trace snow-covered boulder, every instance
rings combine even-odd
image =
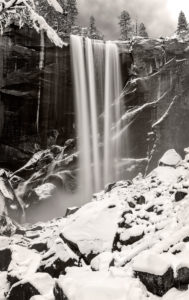
[[[173,149],[168,150],[164,155],[163,155],[159,161],[159,165],[162,166],[167,166],[176,167],[182,160],[181,156]]]
[[[159,296],[162,296],[169,290],[174,286],[174,274],[172,268],[171,269],[170,259],[169,255],[157,254],[150,252],[147,251],[137,256],[134,260],[133,265],[133,269],[135,273],[136,277],[139,277],[141,282],[145,285],[148,290],[152,293]]]
[[[56,283],[55,292],[55,299],[58,300],[97,300],[120,300],[124,299],[131,300],[142,300],[146,299],[142,286],[136,279],[130,278],[125,275],[123,271],[115,270],[108,272],[103,271],[99,272],[93,272],[88,268],[70,268],[65,276],[60,276]]]
[[[53,299],[53,295],[54,281],[50,275],[45,273],[36,273],[34,274],[30,274],[29,276],[18,282],[13,285],[10,290],[7,297],[7,300],[30,300],[31,298],[32,297],[36,295],[40,295],[47,299]]]
[[[58,278],[60,274],[65,274],[65,271],[67,267],[78,266],[79,264],[79,258],[60,238],[55,240],[53,245],[51,245],[50,249],[47,251],[42,255],[42,260],[40,264],[39,271],[41,272],[45,272],[49,274],[53,277],[54,277]]]
[[[12,257],[11,262],[8,269],[8,276],[9,280],[12,284],[27,277],[31,276],[36,272],[39,267],[41,259],[41,256],[36,252],[24,247],[17,245],[15,245],[10,247],[12,253]]]
[[[67,220],[63,229],[61,233],[61,237],[63,238],[64,242],[68,244],[72,250],[80,256],[84,256],[87,262],[90,262],[93,257],[102,252],[107,251],[111,251],[114,239],[118,225],[119,211],[119,203],[108,199],[103,201],[96,201],[89,203],[81,208],[74,214],[70,216]]]
[[[133,269],[135,272],[139,272],[153,274],[159,276],[160,276],[164,275],[171,266],[170,260],[170,256],[166,254],[160,254],[154,253],[151,251],[145,251],[143,252],[134,258],[133,263]]]

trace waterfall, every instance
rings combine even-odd
[[[99,131],[98,129],[97,108],[96,86],[95,79],[95,69],[93,51],[92,42],[93,41],[88,38],[86,40],[86,48],[87,64],[88,80],[89,96],[88,94],[90,110],[91,128],[91,134],[92,154],[92,158],[94,173],[94,186],[95,190],[99,190],[100,188],[100,163],[99,148],[98,135]]]
[[[39,68],[40,72],[44,67],[45,57],[45,34],[43,30],[41,30],[40,35],[40,51],[39,64]],[[38,92],[38,98],[37,107],[36,124],[37,132],[39,132],[39,117],[40,109],[41,99],[41,95],[42,81],[40,77]]]
[[[79,186],[83,191],[84,202],[91,196],[92,190],[92,180],[91,163],[92,165],[91,156],[90,131],[89,111],[88,94],[87,88],[88,88],[86,73],[86,67],[84,51],[84,46],[83,39],[77,36],[71,36],[71,44],[72,58],[74,79],[75,89],[76,111],[77,124],[78,140],[78,144],[80,157],[79,162],[80,160],[79,168],[80,172],[79,177]]]
[[[71,51],[73,72],[75,93],[76,118],[79,156],[79,167],[78,182],[83,201],[85,202],[90,200],[92,193],[100,191],[106,184],[115,181],[119,179],[120,148],[121,146],[119,136],[121,128],[120,117],[121,119],[121,105],[119,97],[121,93],[122,84],[121,83],[121,76],[119,56],[119,50],[115,42],[110,42],[96,41],[92,39],[71,35]]]
[[[118,179],[118,164],[120,153],[120,141],[117,137],[120,130],[120,126],[116,126],[120,119],[120,104],[119,97],[121,93],[120,73],[120,68],[118,50],[116,44],[110,42],[106,42],[105,67],[105,94],[104,99],[105,103],[104,114],[104,184]],[[112,125],[115,128],[112,131]]]

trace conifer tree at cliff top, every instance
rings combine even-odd
[[[123,40],[127,40],[131,38],[132,36],[132,31],[131,18],[128,12],[124,10],[125,11],[122,11],[120,16],[119,17],[120,33],[120,39]]]
[[[148,38],[148,34],[145,26],[144,23],[141,23],[139,27],[139,36],[146,38]]]
[[[67,20],[68,32],[71,33],[72,27],[74,27],[76,25],[76,21],[78,13],[77,4],[76,0],[67,0],[66,6],[67,14]]]
[[[95,16],[91,16],[89,20],[88,35],[89,38],[94,39],[99,39],[99,40],[103,39],[103,36],[99,31],[96,26],[96,21],[94,17]]]
[[[184,32],[186,32],[188,30],[188,26],[186,18],[184,13],[181,11],[179,15],[178,22],[177,32],[178,34]]]

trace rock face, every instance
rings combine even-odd
[[[70,54],[69,46],[59,50],[46,40],[44,47],[41,43],[39,34],[25,28],[21,30],[10,28],[0,40],[0,53],[2,58],[0,68],[0,166],[14,170],[26,163],[31,156],[41,148],[45,148],[54,144],[63,145],[66,139],[75,136],[73,86],[71,73]],[[130,111],[125,119],[126,125],[130,124],[128,128],[128,134],[127,149],[123,149],[122,157],[128,157],[131,163],[127,162],[124,167],[131,178],[139,172],[148,172],[153,169],[164,152],[168,149],[174,148],[179,154],[183,154],[183,150],[187,145],[189,134],[187,130],[188,124],[189,105],[187,100],[189,96],[188,82],[189,78],[188,63],[189,54],[188,49],[188,42],[181,42],[176,39],[165,40],[137,39],[131,43],[120,44],[121,69],[125,87],[122,100],[125,105],[125,112]],[[45,59],[40,63],[40,55],[44,51]]]
[[[40,35],[30,29],[24,28],[20,30],[16,28],[12,27],[0,39],[0,54],[1,58],[0,75],[0,164],[14,170],[24,164],[39,147],[45,147],[57,143],[62,144],[64,141],[73,136],[73,100],[71,78],[71,70],[69,52],[69,47],[65,47],[64,51],[55,47],[46,39],[43,46],[40,41]],[[40,54],[44,52],[44,61],[40,61]]]
[[[187,129],[189,108],[188,100],[189,94],[188,83],[189,75],[188,68],[189,60],[188,48],[188,43],[180,42],[177,40],[161,40],[137,39],[132,46],[132,51],[133,63],[135,72],[131,76],[125,88],[125,96],[124,98],[126,109],[134,109],[127,117],[128,122],[130,123],[128,136],[129,138],[130,157],[140,158],[143,157],[148,157],[149,162],[146,165],[146,171],[148,172],[153,169],[157,162],[165,151],[172,148],[176,149],[178,153],[183,154],[183,146],[186,144],[189,137]]]

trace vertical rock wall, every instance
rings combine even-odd
[[[130,71],[131,75],[125,89],[125,96],[123,100],[127,111],[132,110],[132,116],[129,120],[130,124],[128,129],[129,157],[139,159],[147,157],[149,162],[146,165],[146,171],[149,172],[157,163],[162,154],[167,150],[174,147],[180,154],[183,154],[183,148],[188,146],[189,140],[189,88],[188,84],[189,80],[189,60],[188,43],[180,42],[176,40],[170,40],[166,41],[160,40],[146,40],[137,40],[132,46],[132,50],[133,64]]]
[[[12,26],[0,39],[0,54],[1,58],[0,67],[0,165],[15,168],[26,162],[33,152],[35,152],[39,147],[46,148],[49,144],[53,144],[57,142],[62,143],[68,138],[73,136],[74,131],[73,124],[73,95],[71,79],[71,68],[70,63],[69,46],[62,49],[57,48],[53,45],[45,38],[44,53],[44,65],[40,69],[40,54],[43,49],[41,49],[40,35],[26,27],[20,30]]]

